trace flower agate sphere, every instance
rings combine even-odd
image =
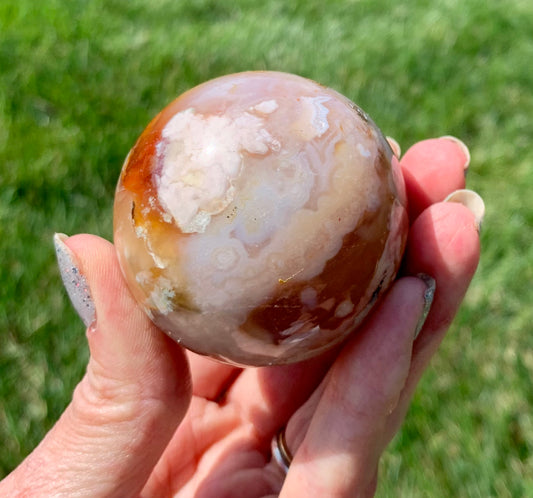
[[[246,365],[268,365],[294,362],[319,354],[343,340],[360,322],[393,279],[400,263],[407,233],[404,185],[397,161],[382,134],[365,113],[339,93],[299,76],[273,72],[248,72],[217,78],[190,90],[166,107],[145,129],[125,161],[115,196],[115,241],[122,270],[133,295],[158,327],[189,349],[230,363]]]

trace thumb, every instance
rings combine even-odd
[[[54,239],[62,277],[73,304],[86,325],[90,356],[85,376],[75,390],[72,401],[58,422],[39,446],[13,474],[14,479],[32,494],[37,488],[41,496],[134,496],[140,492],[186,411],[191,397],[190,375],[184,351],[154,326],[134,301],[124,282],[112,244],[95,236],[79,235],[71,238],[58,234]]]

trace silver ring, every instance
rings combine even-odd
[[[272,440],[271,447],[272,455],[274,459],[280,468],[287,474],[291,463],[293,458],[291,453],[287,446],[285,435],[285,428],[281,428],[274,436]]]

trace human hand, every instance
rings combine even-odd
[[[69,294],[86,325],[90,356],[86,374],[74,392],[72,402],[41,444],[0,485],[0,496],[216,497],[373,496],[380,456],[402,423],[415,387],[441,341],[462,300],[479,260],[480,199],[473,194],[454,196],[462,202],[441,202],[452,192],[463,188],[468,152],[456,141],[447,138],[422,141],[411,148],[401,160],[410,206],[411,227],[401,275],[360,328],[340,349],[296,365],[240,369],[187,352],[158,330],[135,304],[122,278],[112,244],[90,234],[56,239],[59,261]],[[271,439],[284,427],[287,445],[294,458],[287,475],[271,456]],[[431,278],[437,283],[430,314],[424,319],[432,298]],[[415,341],[415,331],[425,323]]]

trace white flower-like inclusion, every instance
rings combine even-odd
[[[281,109],[277,100],[268,99],[251,106],[242,106],[225,115],[197,113],[193,106],[175,114],[164,127],[157,148],[158,171],[156,177],[159,204],[163,208],[166,221],[175,223],[183,233],[192,235],[181,243],[182,265],[179,273],[167,272],[155,285],[165,296],[151,301],[165,315],[170,307],[155,304],[165,302],[169,277],[177,288],[185,287],[194,304],[204,310],[230,307],[238,314],[260,304],[266,292],[271,294],[278,283],[312,278],[322,271],[326,263],[341,247],[344,235],[350,232],[367,209],[378,209],[380,199],[376,196],[378,177],[370,170],[352,167],[354,153],[372,165],[376,159],[377,150],[369,137],[349,132],[350,122],[342,132],[341,122],[345,107],[332,106],[331,96],[320,94],[295,96],[297,103],[292,110]],[[349,198],[366,199],[363,204],[347,202]],[[346,303],[337,313],[344,314],[351,303]],[[296,239],[306,243],[292,243]],[[157,268],[157,256],[153,255]]]
[[[333,102],[330,95],[319,94],[292,96],[295,106],[280,108],[279,102],[271,98],[250,106],[241,105],[222,115],[197,112],[193,106],[175,114],[163,128],[157,150],[158,170],[156,176],[158,198],[168,222],[174,221],[181,231],[192,235],[180,243],[180,265],[175,273],[171,267],[156,280],[151,302],[163,314],[169,313],[168,298],[169,278],[177,289],[186,288],[190,301],[204,311],[231,308],[237,322],[242,321],[249,310],[257,306],[281,284],[311,279],[322,272],[327,261],[335,256],[342,245],[344,236],[352,230],[366,210],[377,210],[380,202],[377,193],[378,178],[371,168],[353,168],[356,155],[370,164],[375,163],[377,150],[368,136],[350,131],[350,121],[341,126],[345,108]],[[311,309],[324,304],[315,301],[317,290],[310,288],[303,296]],[[338,316],[346,316],[356,303],[346,302],[336,311]],[[352,199],[367,199],[362,203],[348,202]],[[153,253],[154,262],[159,269],[158,258]]]
[[[158,158],[162,163],[161,173],[156,178],[160,204],[184,233],[203,233],[210,222],[212,216],[221,212],[231,203],[235,195],[233,182],[241,173],[243,152],[261,155],[266,154],[270,148],[279,148],[279,143],[264,127],[264,120],[245,111],[234,119],[228,116],[204,115],[195,113],[194,109],[188,109],[176,114],[162,130],[162,141],[158,147]],[[274,101],[264,103],[262,111],[272,112],[276,109]]]
[[[329,101],[331,97],[325,96],[320,96],[315,98],[309,97],[303,97],[302,99],[305,103],[307,107],[311,109],[312,115],[311,122],[317,133],[313,136],[322,136],[329,128],[329,124],[327,118],[329,113],[329,109],[322,104]]]

